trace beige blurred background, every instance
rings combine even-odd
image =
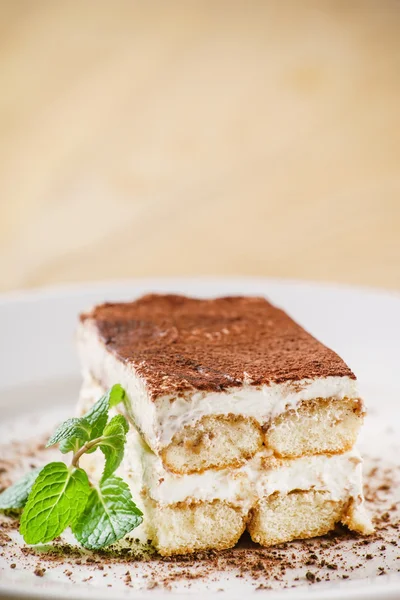
[[[63,282],[159,275],[257,275],[310,279],[400,288],[400,1],[357,1],[155,1],[1,0],[0,7],[0,285],[2,290]]]

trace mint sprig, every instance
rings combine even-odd
[[[67,453],[71,451],[76,451],[87,440],[93,440],[101,435],[107,422],[109,409],[117,406],[120,402],[125,401],[125,390],[117,383],[105,393],[83,417],[74,419],[77,433],[71,432],[70,436],[63,436],[60,449],[63,453]],[[60,435],[64,429],[68,429],[71,419],[69,419],[60,425],[53,437],[60,431]],[[79,434],[79,431],[88,429],[87,437]],[[47,444],[51,445],[52,437]],[[94,447],[91,451],[95,451]]]
[[[30,472],[15,484],[0,494],[0,510],[16,510],[24,508],[21,519],[20,532],[28,544],[46,543],[58,536],[70,525],[77,540],[84,546],[91,549],[97,549],[116,542],[142,522],[142,514],[133,501],[129,487],[122,479],[114,475],[123,458],[127,432],[129,428],[128,421],[121,415],[116,415],[108,422],[109,409],[125,401],[125,392],[118,383],[101,397],[83,417],[69,419],[60,425],[48,441],[47,447],[59,443],[62,453],[73,452],[72,460],[69,468],[64,462],[51,462],[42,469]],[[86,473],[79,465],[80,458],[85,454],[96,451],[99,447],[105,456],[105,465],[101,479],[97,487],[90,482]]]

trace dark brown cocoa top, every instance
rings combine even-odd
[[[133,366],[139,376],[145,379],[152,400],[166,394],[177,395],[196,390],[209,391],[221,391],[247,383],[256,386],[262,384],[277,383],[330,376],[348,376],[355,379],[354,375],[341,358],[318,341],[290,318],[285,312],[275,307],[263,298],[253,297],[225,297],[213,299],[198,299],[177,295],[162,295],[150,294],[130,303],[107,303],[97,306],[89,313],[81,315],[81,321],[91,320],[108,351],[113,353],[120,360]]]

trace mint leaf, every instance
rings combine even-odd
[[[125,402],[126,400],[126,394],[124,388],[119,384],[114,384],[108,393],[109,395],[109,408],[112,408],[116,406],[121,402]]]
[[[92,428],[91,437],[93,439],[101,435],[107,422],[108,414],[108,410],[123,401],[125,394],[124,389],[118,384],[116,384],[105,393],[83,417],[88,421]]]
[[[93,489],[84,510],[79,516],[72,529],[77,540],[85,547],[89,549],[98,549],[110,545],[123,537],[142,522],[142,513],[133,502],[128,485],[120,477],[112,476],[100,484],[100,489]]]
[[[108,413],[109,409],[115,406],[125,399],[125,392],[120,384],[116,384],[103,395],[81,419],[86,423],[87,423],[90,429],[90,433],[87,439],[91,440],[101,436],[108,419]],[[65,453],[76,450],[83,445],[83,440],[81,441],[77,435],[68,441],[60,444],[60,452]],[[87,452],[89,453],[94,452],[97,448],[96,446]]]
[[[86,473],[81,469],[70,470],[64,463],[54,462],[45,466],[39,474],[34,484],[21,519],[20,532],[23,536],[26,543],[30,544],[45,543],[52,540],[59,535],[69,526],[73,524],[84,509],[90,493],[90,486]]]
[[[69,439],[73,438],[77,438],[83,441],[88,440],[91,433],[91,428],[89,422],[84,418],[78,418],[74,417],[66,420],[58,427],[56,431],[46,444],[46,448],[62,441],[68,442]]]
[[[119,414],[113,417],[107,425],[103,432],[103,436],[106,436],[109,429],[112,424],[115,428],[115,426],[119,426],[123,428],[125,435],[129,430],[129,425],[127,420],[123,415]]]
[[[105,456],[106,461],[102,477],[102,481],[110,477],[115,471],[121,463],[124,455],[124,447],[126,440],[126,434],[129,429],[129,426],[126,419],[121,415],[115,415],[106,426],[103,432],[100,447]]]
[[[61,453],[65,454],[71,452],[71,451],[75,453],[83,444],[83,441],[78,439],[79,438],[68,438],[70,439],[61,440],[59,444],[59,449]]]
[[[31,471],[18,480],[16,483],[8,488],[0,494],[0,510],[17,510],[23,508],[25,505],[34,483],[41,469],[38,468]]]

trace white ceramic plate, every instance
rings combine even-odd
[[[361,449],[399,466],[400,394],[400,296],[384,292],[328,285],[255,279],[196,280],[182,279],[156,279],[39,290],[31,292],[6,294],[0,298],[0,355],[1,359],[0,396],[0,440],[4,447],[8,440],[32,437],[72,412],[79,386],[79,370],[73,342],[73,335],[78,313],[96,302],[131,299],[147,291],[169,291],[201,296],[240,294],[265,295],[286,310],[300,323],[343,356],[357,374],[369,409],[369,415],[361,439]],[[7,597],[120,599],[128,597],[149,599],[215,596],[233,599],[253,595],[267,599],[274,598],[394,598],[400,596],[399,561],[400,543],[398,548],[393,545],[385,557],[386,575],[377,578],[377,564],[374,560],[368,561],[346,581],[309,585],[302,576],[294,589],[258,591],[244,579],[238,579],[224,571],[215,582],[194,581],[190,587],[177,582],[172,591],[127,588],[118,576],[113,579],[112,587],[107,587],[111,579],[104,578],[101,572],[90,571],[90,581],[82,581],[89,572],[85,565],[75,567],[72,586],[60,565],[47,570],[45,577],[35,577],[30,569],[23,568],[25,557],[16,558],[17,567],[10,570],[10,556],[0,548],[0,597]],[[152,570],[145,564],[136,569],[138,581]],[[120,566],[121,574],[127,568]]]

